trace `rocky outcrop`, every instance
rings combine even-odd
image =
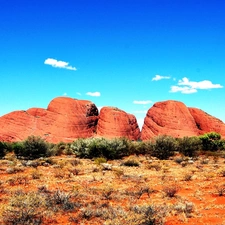
[[[10,142],[17,141],[22,141],[31,135],[40,136],[49,142],[56,143],[61,141],[66,142],[70,142],[78,138],[85,138],[99,136],[107,138],[112,138],[125,137],[134,140],[142,139],[147,140],[159,135],[169,135],[175,137],[194,136],[213,131],[220,133],[223,138],[225,138],[225,124],[220,120],[199,109],[193,108],[189,108],[181,102],[170,100],[156,103],[148,110],[141,133],[140,132],[135,116],[117,108],[113,107],[103,107],[99,114],[96,105],[90,101],[73,99],[66,97],[59,97],[52,100],[46,109],[40,108],[31,108],[25,111],[15,111],[0,117],[0,141],[6,141]]]
[[[140,131],[138,126],[137,121],[134,115],[126,113],[126,112],[114,107],[103,107],[100,112],[99,117],[99,119],[97,127],[97,135],[99,136],[103,136],[109,138],[122,137],[126,137],[132,140],[138,140],[140,137]]]
[[[216,132],[221,134],[221,136],[225,138],[225,124],[220,120],[219,119],[212,116],[200,109],[194,108],[189,108],[189,110],[194,119],[197,126],[199,130],[200,134],[202,134],[210,132]]]
[[[141,134],[141,140],[147,140],[159,135],[167,135],[175,137],[193,136],[197,136],[212,131],[220,133],[225,138],[225,124],[220,120],[210,115],[199,109],[193,108],[189,108],[181,102],[177,101],[167,100],[169,101],[160,102],[156,103],[149,109],[145,118],[144,123]]]
[[[160,102],[156,103],[149,109],[145,118],[144,123],[141,134],[141,140],[147,140],[156,136],[161,135],[169,135],[174,137],[193,136],[198,134],[199,132],[194,119],[186,106],[182,102],[174,101],[169,100],[169,101]]]
[[[47,109],[37,108],[32,108],[25,111],[15,111],[0,117],[0,140],[7,141],[20,141],[25,139],[31,135],[36,135],[40,136],[50,142],[56,143],[57,142],[63,141],[67,142],[72,141],[77,138],[85,138],[93,136],[95,132],[98,119],[98,110],[96,106],[92,102],[83,100],[78,100],[66,97],[59,97],[52,100],[49,105]]]

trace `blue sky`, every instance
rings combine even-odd
[[[31,107],[38,107],[47,108],[48,103],[54,98],[60,96],[66,96],[79,99],[85,99],[93,101],[99,108],[103,106],[115,106],[135,115],[141,125],[147,111],[155,102],[167,100],[176,100],[184,102],[187,106],[199,108],[225,122],[225,28],[225,1],[185,0],[181,1],[175,0],[138,0],[66,0],[62,1],[52,0],[22,0],[18,1],[10,0],[0,0],[0,75],[1,79],[0,98],[0,116],[15,110],[25,110]]]

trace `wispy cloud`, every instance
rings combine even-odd
[[[77,95],[81,96],[82,94],[80,92],[76,92]]]
[[[139,104],[144,105],[154,103],[150,100],[145,100],[137,101],[139,100],[134,100],[133,103],[135,104]]]
[[[164,79],[169,79],[172,77],[168,76],[154,75],[156,76],[152,78],[152,81],[158,81]]]
[[[200,82],[193,81],[189,81],[189,79],[185,77],[180,80],[179,80],[177,85],[175,86],[171,86],[171,88],[170,92],[180,92],[184,94],[189,94],[196,93],[198,90],[199,89],[205,90],[210,89],[223,88],[223,86],[219,84],[214,84],[210,81],[208,80],[198,81]]]
[[[100,92],[88,92],[85,94],[93,97],[99,97],[101,95]]]
[[[74,67],[70,66],[68,62],[63,61],[59,61],[55,59],[51,58],[47,58],[44,62],[44,64],[49,65],[56,68],[61,68],[69,70],[75,70],[73,71],[78,70]]]

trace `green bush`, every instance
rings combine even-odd
[[[150,141],[144,142],[146,141],[138,141],[136,142],[132,142],[131,145],[130,150],[131,154],[135,154],[140,155],[140,154],[145,155],[150,153],[151,151],[151,143]]]
[[[191,157],[195,156],[197,151],[201,150],[202,146],[202,144],[201,140],[197,137],[184,137],[177,140],[177,150],[185,156],[187,156]]]
[[[40,137],[36,136],[29,136],[24,142],[20,143],[15,143],[13,147],[15,153],[18,158],[36,159],[37,158],[43,157],[47,155],[48,148],[48,144]]]
[[[110,140],[103,138],[92,138],[88,139],[79,139],[75,141],[71,144],[71,147],[74,152],[78,157],[83,158],[93,158],[102,157],[108,159],[112,159],[121,158],[124,156],[129,155],[129,149],[130,144],[128,140],[124,138],[118,138]]]
[[[218,133],[214,132],[210,132],[200,136],[199,137],[202,142],[203,150],[210,151],[214,151],[221,150],[225,149],[224,140],[221,140],[221,135]]]
[[[58,142],[60,143],[54,144],[49,144],[49,146],[47,154],[49,156],[59,156],[63,154],[70,155],[74,154],[73,153],[71,148],[70,147],[70,143]]]
[[[169,157],[173,156],[175,151],[176,151],[177,147],[176,141],[175,138],[168,136],[164,135],[162,136],[158,136],[152,144],[151,155],[158,158],[159,159],[164,160],[169,159]]]
[[[116,138],[114,139],[106,141],[108,142],[107,148],[104,151],[104,157],[106,157],[108,159],[119,159],[125,156],[127,156],[131,154],[130,149],[130,141],[128,139],[124,138]]]
[[[71,145],[71,147],[74,153],[77,157],[84,158],[89,158],[90,154],[89,152],[88,143],[91,140],[89,139],[83,139],[82,138],[75,140]]]
[[[14,152],[17,157],[17,158],[21,157],[24,151],[24,144],[21,142],[16,142],[12,144],[12,147]]]
[[[5,142],[0,142],[0,158],[3,158],[6,154],[6,152],[7,146]]]

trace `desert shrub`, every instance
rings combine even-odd
[[[151,155],[158,158],[159,159],[164,160],[169,159],[169,157],[173,156],[175,151],[176,151],[177,146],[176,141],[174,138],[169,136],[164,135],[162,136],[158,136],[153,143],[151,151]]]
[[[100,165],[102,163],[106,163],[107,161],[107,159],[103,157],[99,157],[94,159],[95,164]]]
[[[139,162],[136,160],[131,158],[129,159],[128,159],[122,163],[123,166],[134,167],[138,167],[139,166]]]
[[[224,196],[225,194],[225,184],[221,184],[223,185],[219,185],[214,188],[216,188],[216,192],[217,192],[219,196]]]
[[[128,139],[124,138],[114,138],[116,139],[109,140],[108,148],[106,150],[105,148],[104,156],[109,159],[117,159],[121,158],[130,154],[129,147],[130,143]]]
[[[195,156],[197,151],[201,150],[202,146],[202,144],[201,140],[197,137],[184,137],[177,140],[177,151],[178,151],[184,155],[187,156],[191,157]]]
[[[47,154],[48,149],[48,145],[41,137],[35,136],[30,136],[22,143],[16,143],[13,148],[15,153],[18,158],[21,158],[34,159],[46,156]]]
[[[159,162],[155,161],[157,162],[149,162],[146,166],[146,168],[152,170],[153,169],[157,171],[160,171],[162,168],[162,164],[158,161]]]
[[[164,220],[166,216],[168,209],[165,207],[150,205],[146,205],[148,206],[135,206],[131,207],[131,212],[132,210],[135,214],[130,224],[139,225],[162,225],[164,224]]]
[[[163,187],[163,191],[167,197],[171,197],[169,198],[175,197],[176,193],[178,192],[179,188],[176,184],[170,184],[172,185],[167,185]]]
[[[191,217],[193,212],[194,212],[194,204],[191,202],[183,202],[185,203],[180,202],[174,206],[174,210],[175,209],[177,213],[182,213],[188,218],[190,218]]]
[[[48,153],[47,151],[48,156],[58,156],[64,154],[68,155],[72,155],[73,153],[72,149],[70,147],[70,143],[58,142],[60,143],[54,144],[50,144],[49,148],[48,149]]]
[[[223,140],[221,140],[221,135],[218,133],[214,132],[210,132],[200,136],[199,137],[202,142],[202,144],[203,150],[210,151],[224,150],[225,148],[225,141]]]
[[[149,153],[148,144],[148,142],[141,141],[137,141],[135,142],[131,142],[130,150],[131,154],[135,154],[140,155],[140,154],[144,155]]]
[[[89,158],[89,154],[90,156],[88,145],[89,139],[86,139],[80,138],[76,140],[72,143],[71,147],[74,153],[77,156],[81,158]]]
[[[42,209],[43,211],[44,202],[43,198],[35,193],[31,192],[32,193],[25,193],[21,191],[17,193],[10,199],[10,201],[8,205],[4,210],[2,216],[2,217],[4,224],[9,225],[15,224],[18,225],[25,225],[36,224],[34,225],[42,224],[43,218],[43,214]]]
[[[114,159],[121,158],[124,156],[129,155],[129,142],[127,139],[123,138],[118,138],[110,140],[103,138],[91,138],[89,139],[79,139],[73,142],[71,146],[71,147],[76,155],[77,156],[81,158],[95,158],[102,157],[108,159]]]
[[[46,198],[46,203],[47,207],[52,209],[54,211],[59,211],[57,210],[61,209],[65,211],[70,211],[74,209],[76,205],[75,203],[71,201],[71,197],[72,197],[70,193],[66,193],[66,192],[59,190],[57,190],[52,193],[47,193]]]
[[[18,159],[20,156],[21,156],[24,151],[24,147],[25,148],[23,143],[21,142],[16,142],[12,144],[12,147],[14,152]]]
[[[2,158],[6,155],[6,151],[7,147],[6,143],[2,142],[0,142],[0,158]]]

